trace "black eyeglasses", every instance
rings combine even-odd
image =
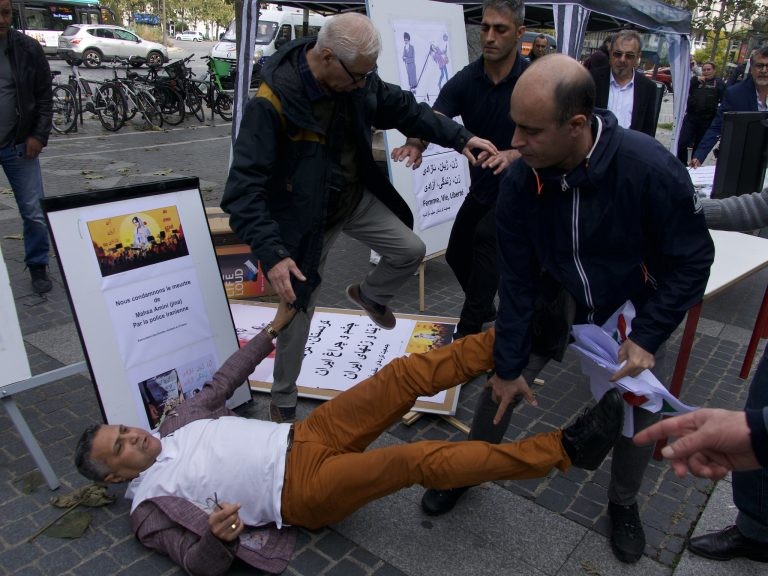
[[[353,74],[347,67],[341,59],[334,55],[336,59],[347,74],[351,80],[351,84],[356,84],[367,80],[371,76],[377,72],[379,66],[374,65],[373,69],[363,74]]]
[[[612,52],[613,57],[618,60],[622,58],[623,57],[627,59],[628,61],[632,61],[636,59],[636,54],[632,52],[624,52],[616,50]]]
[[[752,68],[754,68],[759,71],[768,70],[768,63],[756,63],[752,64]]]

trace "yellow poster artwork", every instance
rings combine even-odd
[[[405,350],[406,353],[422,353],[451,343],[453,339],[453,334],[455,325],[443,323],[423,321],[417,321],[415,325]]]
[[[174,205],[160,208],[126,214],[88,222],[87,224],[94,251],[103,277],[188,255],[188,251],[178,211]]]

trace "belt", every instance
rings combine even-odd
[[[293,440],[294,434],[294,427],[295,426],[291,425],[287,438],[287,445],[286,452],[290,452],[292,447]]]

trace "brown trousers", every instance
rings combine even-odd
[[[421,441],[365,451],[368,445],[409,411],[419,396],[431,396],[492,368],[495,331],[489,331],[466,337],[439,349],[394,360],[373,376],[315,409],[306,420],[296,424],[292,448],[288,454],[282,498],[282,520],[289,524],[314,529],[339,521],[367,503],[413,484],[442,489],[478,484],[487,481],[541,477],[555,467],[565,471],[571,463],[562,446],[560,430],[534,436],[519,442],[496,445],[478,441]]]

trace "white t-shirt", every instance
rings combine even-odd
[[[273,522],[282,527],[281,499],[285,470],[287,442],[290,425],[230,416],[214,419],[197,420],[161,439],[162,449],[157,461],[130,484],[125,497],[133,499],[131,513],[145,499],[160,496],[174,496],[184,498],[209,512],[213,511],[207,500],[216,494],[219,502],[236,503],[241,505],[239,516],[246,525],[257,526]]]

